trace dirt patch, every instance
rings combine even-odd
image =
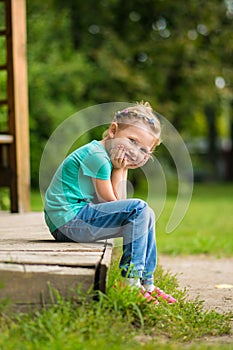
[[[231,311],[233,311],[233,258],[227,258],[215,259],[214,257],[198,256],[171,257],[162,255],[159,260],[159,264],[163,267],[164,270],[169,271],[177,277],[181,289],[187,288],[189,299],[195,299],[198,295],[201,301],[203,299],[205,309],[211,309],[221,313]]]
[[[189,300],[194,300],[198,295],[199,299],[204,301],[203,305],[206,310],[214,310],[220,313],[229,312],[233,312],[233,258],[227,258],[215,259],[214,257],[198,256],[184,256],[174,257],[161,255],[158,263],[163,267],[164,270],[170,272],[177,277],[181,289],[186,288]],[[232,325],[232,330],[230,335],[228,335],[217,337],[209,337],[202,340],[208,344],[232,344],[233,340],[233,323]]]

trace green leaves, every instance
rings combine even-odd
[[[229,88],[232,84],[233,77],[232,62],[233,46],[231,38],[232,20],[226,2],[215,0],[210,2],[198,0],[186,2],[180,1],[158,1],[152,0],[142,1],[94,1],[84,2],[80,0],[58,1],[50,0],[43,4],[40,0],[35,0],[27,3],[29,91],[30,103],[31,133],[38,135],[31,138],[32,176],[33,183],[36,183],[38,170],[38,160],[41,154],[37,144],[49,137],[54,129],[65,119],[77,111],[90,105],[114,101],[128,101],[149,100],[153,107],[172,121],[179,132],[184,131],[187,138],[197,134],[206,135],[206,124],[203,110],[207,102],[221,107],[221,103],[218,99],[219,95],[232,98]],[[225,88],[221,90],[215,84],[216,76],[225,80]],[[198,128],[195,126],[198,117]]]

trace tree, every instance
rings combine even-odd
[[[32,179],[36,183],[39,158],[46,140],[58,124],[68,116],[80,109],[93,104],[115,101],[126,101],[149,100],[154,108],[171,120],[177,129],[187,137],[206,132],[208,124],[205,112],[208,108],[214,109],[217,120],[221,112],[219,105],[219,96],[221,92],[215,85],[215,77],[222,77],[226,83],[226,88],[231,89],[233,77],[231,60],[233,51],[231,36],[233,15],[229,1],[214,0],[210,2],[202,0],[185,1],[130,0],[89,1],[73,0],[49,0],[45,3],[38,0],[28,2],[28,46],[32,156]],[[38,152],[38,143],[42,146]],[[211,153],[214,148],[209,147]],[[201,119],[201,123],[196,122]]]

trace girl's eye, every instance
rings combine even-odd
[[[148,153],[148,151],[144,148],[140,148],[141,152],[147,155]]]
[[[130,138],[129,139],[132,144],[136,144],[136,141],[134,139]]]

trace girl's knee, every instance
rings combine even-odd
[[[139,199],[139,203],[138,205],[139,207],[144,213],[148,218],[151,218],[154,222],[155,220],[155,214],[153,210],[148,204],[146,201]]]
[[[144,209],[149,206],[148,205],[145,201],[141,199],[133,198],[134,199],[130,199],[131,204],[136,208],[140,210]]]
[[[145,201],[141,199],[133,198],[126,200],[127,204],[123,210],[123,212],[125,208],[126,210],[129,214],[135,218],[139,216],[141,217],[142,215],[145,219],[146,220],[150,220],[154,221],[155,219],[154,213],[146,201]]]
[[[155,219],[155,215],[153,209],[149,206],[147,202],[141,199],[132,199],[132,200],[134,203],[135,209],[139,212],[140,212],[144,211],[146,214],[154,219]]]

